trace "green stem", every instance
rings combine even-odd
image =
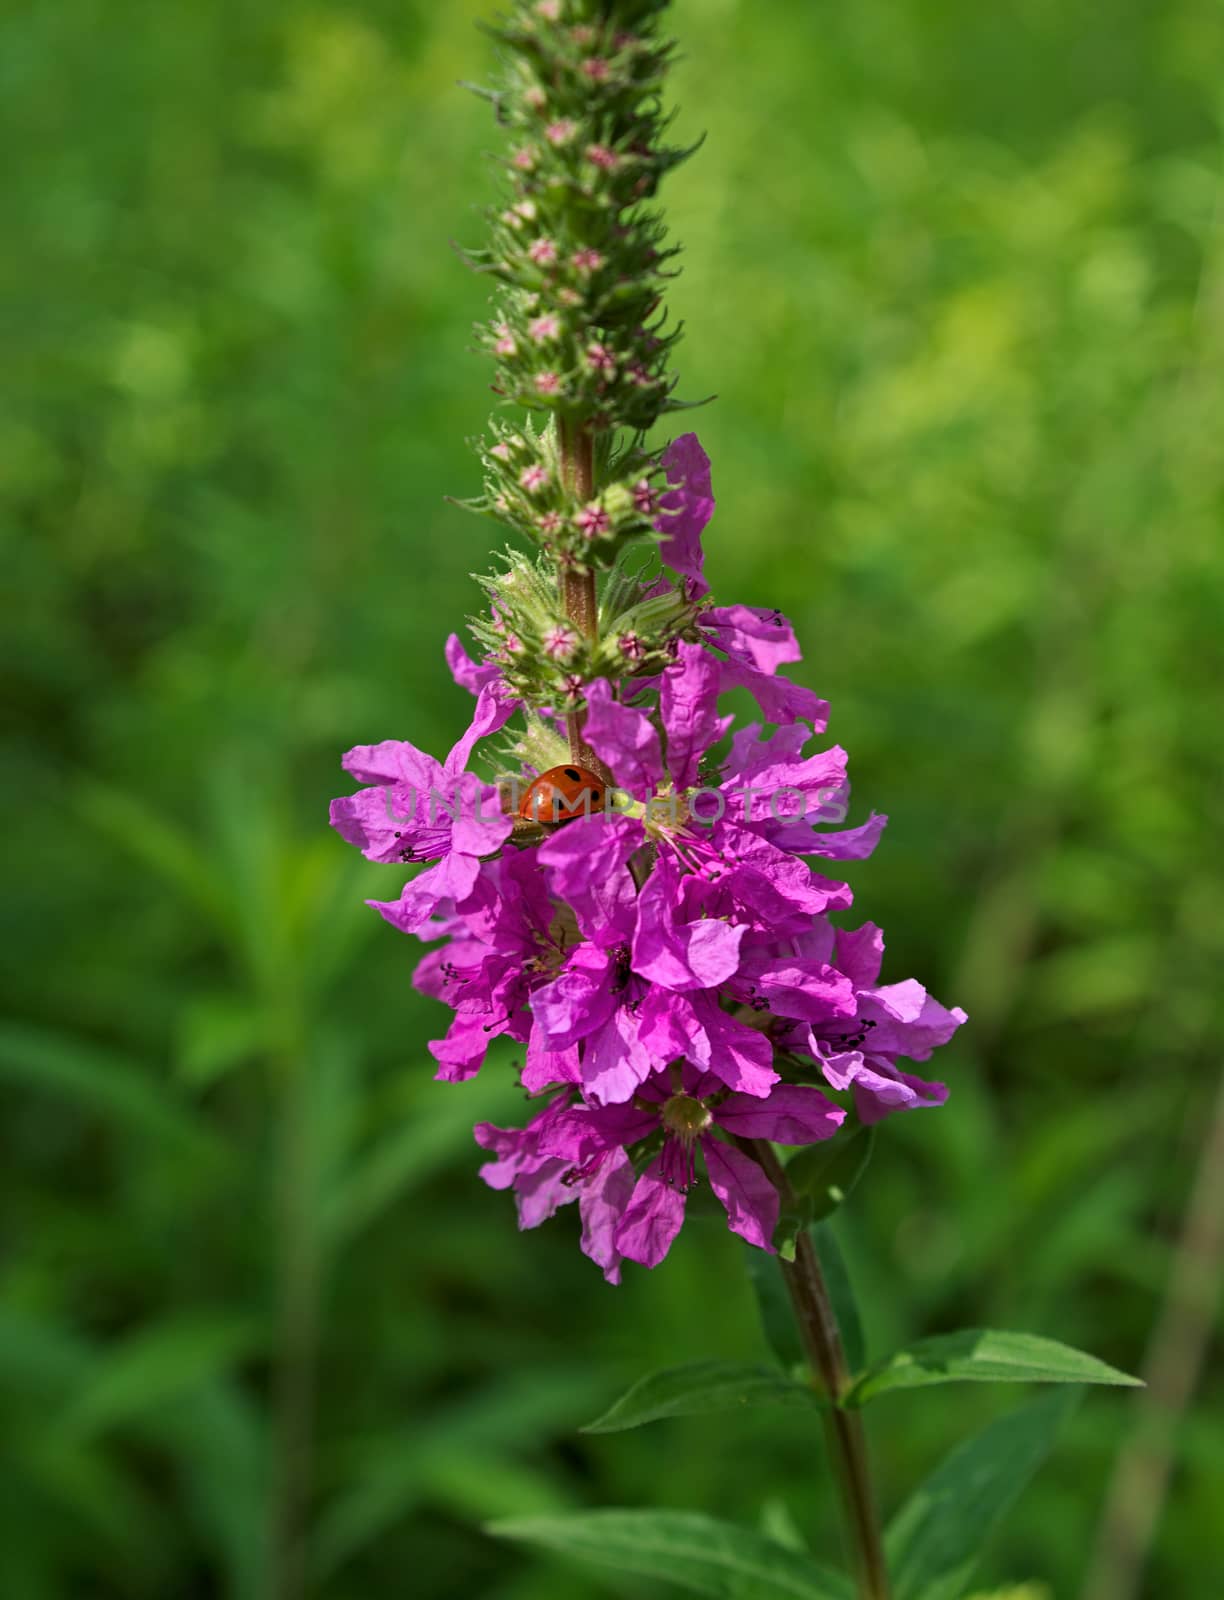
[[[833,1305],[810,1234],[804,1229],[797,1235],[794,1261],[780,1263],[794,1310],[801,1339],[813,1375],[831,1402],[824,1415],[828,1449],[843,1504],[846,1538],[860,1600],[889,1600],[890,1588],[879,1519],[871,1479],[866,1437],[861,1414],[840,1404],[851,1378]],[[751,1151],[779,1191],[784,1210],[794,1208],[795,1196],[771,1144],[756,1140]]]

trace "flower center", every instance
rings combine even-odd
[[[661,842],[684,830],[690,816],[687,793],[668,787],[651,797],[641,808],[641,818],[646,834],[657,842]]]
[[[701,1100],[681,1092],[672,1096],[664,1104],[661,1111],[661,1120],[666,1130],[686,1143],[694,1143],[713,1123],[712,1113]]]

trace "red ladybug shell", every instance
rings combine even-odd
[[[602,807],[606,788],[598,777],[587,769],[572,765],[551,768],[533,781],[522,797],[518,813],[521,818],[537,823],[558,824],[593,813]]]

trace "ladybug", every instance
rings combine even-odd
[[[518,811],[519,818],[539,824],[559,824],[589,815],[603,806],[606,788],[600,779],[587,769],[576,766],[557,766],[543,773],[532,782],[522,797]]]

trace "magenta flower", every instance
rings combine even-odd
[[[530,259],[538,265],[547,265],[556,261],[558,252],[556,244],[551,238],[541,237],[532,242],[527,253]]]
[[[574,518],[575,525],[587,539],[594,539],[607,534],[611,527],[611,521],[608,512],[596,502],[584,507]]]
[[[669,483],[676,486],[662,495],[659,505],[664,514],[655,525],[664,537],[660,549],[662,560],[687,582],[689,592],[695,599],[709,592],[703,571],[704,559],[701,536],[715,509],[711,480],[710,461],[694,433],[689,433],[674,440],[662,458]]]
[[[840,1025],[813,1023],[805,1044],[820,1066],[826,1081],[837,1090],[851,1088],[859,1118],[871,1124],[896,1111],[943,1105],[948,1096],[947,1087],[902,1070],[897,1064],[900,1057],[919,1062],[928,1060],[934,1049],[948,1042],[968,1017],[960,1007],[944,1008],[914,979],[886,985],[878,985],[884,945],[882,930],[870,923],[853,932],[836,932],[836,962],[854,986],[856,1007],[852,1018]]]
[[[577,645],[578,637],[574,629],[567,625],[563,624],[553,628],[546,633],[543,640],[544,654],[552,660],[565,661],[572,656]]]
[[[496,664],[488,661],[477,663],[469,656],[457,634],[451,634],[445,643],[445,659],[455,681],[458,686],[466,689],[474,695],[478,695],[487,685],[500,683],[500,671]]]
[[[544,1108],[524,1130],[500,1129],[489,1123],[478,1124],[475,1130],[476,1143],[494,1154],[495,1159],[480,1168],[480,1175],[491,1188],[514,1190],[520,1228],[535,1228],[568,1202],[578,1200],[582,1223],[581,1249],[603,1269],[609,1284],[620,1282],[620,1257],[614,1244],[615,1228],[634,1188],[633,1169],[624,1153],[611,1152],[598,1174],[579,1186],[565,1181],[570,1162],[543,1149],[557,1120],[563,1115],[570,1097],[564,1095]]]
[[[564,1158],[571,1166],[561,1179],[581,1188],[588,1181],[600,1182],[605,1161],[612,1158],[620,1170],[621,1153],[661,1136],[660,1150],[640,1174],[614,1228],[612,1242],[617,1255],[653,1268],[664,1259],[683,1222],[686,1196],[697,1180],[697,1161],[700,1154],[711,1187],[727,1214],[729,1229],[770,1253],[779,1213],[779,1194],[756,1161],[718,1134],[737,1139],[766,1139],[781,1144],[808,1145],[833,1136],[846,1114],[816,1088],[778,1084],[764,1099],[728,1092],[720,1080],[689,1067],[660,1074],[641,1086],[630,1105],[607,1108],[570,1107],[559,1110],[539,1136],[540,1153]]]
[[[795,759],[809,735],[802,724],[779,730],[770,741],[757,740],[755,727],[736,737],[727,764],[697,788],[701,762],[730,725],[717,711],[721,665],[699,645],[680,644],[677,663],[659,679],[657,724],[642,708],[615,701],[607,683],[599,679],[587,689],[586,738],[622,786],[642,802],[641,814],[602,818],[596,825],[617,831],[628,852],[649,843],[685,871],[678,893],[694,917],[728,917],[767,929],[803,928],[803,919],[851,902],[847,886],[815,877],[800,856],[857,857],[870,853],[886,820],[881,817],[841,834],[818,831],[827,820],[838,820],[847,790],[844,752],[836,747],[802,760]],[[553,890],[563,899],[580,889],[582,866],[578,859],[569,873],[558,877]]]
[[[526,1007],[531,992],[559,968],[567,947],[566,923],[549,897],[538,864],[529,853],[511,853],[482,864],[476,882],[458,910],[451,906],[442,919],[421,930],[422,937],[450,936],[446,945],[427,954],[417,968],[412,982],[419,991],[451,1006],[456,1014],[444,1041],[431,1041],[429,1049],[440,1065],[436,1077],[448,1081],[463,1081],[478,1072],[492,1040],[503,1034],[525,1043],[531,1032],[531,1016]]]
[[[357,746],[343,757],[343,767],[367,787],[331,802],[330,824],[372,862],[436,862],[406,886],[398,903],[370,902],[386,919],[407,932],[419,932],[443,901],[460,902],[475,888],[481,858],[497,852],[511,831],[511,820],[501,812],[496,789],[464,769],[476,743],[503,727],[518,706],[490,682],[479,691],[473,723],[441,764],[406,741],[389,740],[373,746]]]
[[[547,342],[557,338],[560,331],[560,323],[556,316],[547,313],[532,320],[528,325],[528,331],[534,341],[539,342]]]
[[[667,985],[645,978],[636,970],[635,947],[649,950],[654,907],[640,900],[627,866],[635,841],[603,818],[568,823],[536,851],[552,894],[572,907],[583,940],[570,951],[553,981],[533,993],[531,1007],[544,1043],[553,1053],[581,1046],[579,1080],[586,1094],[602,1104],[626,1101],[651,1074],[680,1056],[719,1076],[726,1086],[760,1096],[776,1081],[770,1044],[761,1033],[720,1009],[717,987],[735,972],[743,930],[717,919],[705,919],[703,927],[659,936],[674,939],[676,950]],[[524,1086],[534,1092],[548,1085],[524,1076]]]
[[[523,469],[518,480],[521,487],[529,493],[536,493],[547,485],[549,481],[549,472],[542,465],[532,464]]]

